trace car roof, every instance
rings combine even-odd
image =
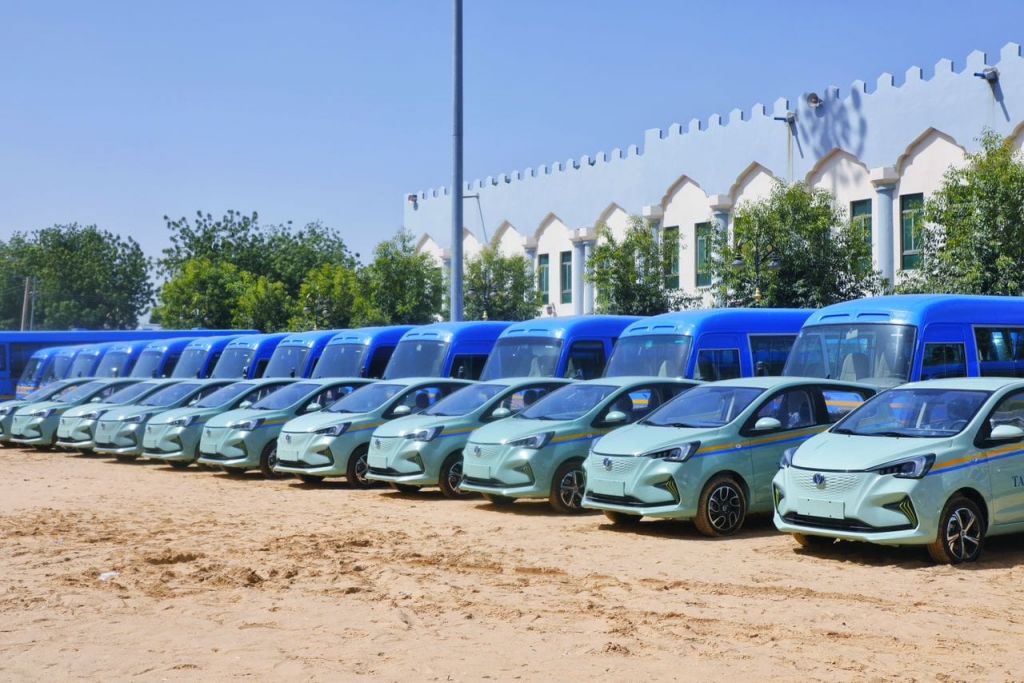
[[[724,380],[708,383],[709,386],[732,386],[767,389],[771,389],[789,386],[795,386],[812,384],[819,385],[845,386],[854,389],[866,389],[876,392],[878,388],[868,384],[812,377],[768,376],[760,376],[756,377],[743,377]]]
[[[442,377],[404,377],[406,378],[384,379],[375,382],[380,384],[401,385],[430,384],[430,383],[449,382],[460,383],[469,385],[475,383],[475,381],[458,378]]]
[[[497,378],[479,381],[480,384],[518,386],[522,385],[544,383],[553,383],[566,384],[571,383],[576,380],[567,378],[535,376],[524,376],[520,377],[515,377]]]
[[[703,383],[690,379],[671,377],[643,376],[617,376],[615,377],[603,377],[586,380],[581,380],[574,382],[577,384],[592,385],[613,386],[619,387],[630,386],[637,384],[674,384],[685,386],[698,385]]]
[[[909,383],[893,387],[893,389],[949,389],[995,391],[1008,386],[1017,385],[1024,389],[1024,379],[1004,377],[974,377],[962,378],[936,379]]]

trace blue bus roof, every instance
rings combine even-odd
[[[142,340],[137,340],[110,342],[107,346],[107,352],[133,352],[137,349],[141,350],[143,347],[147,347],[154,341],[165,341],[163,340],[152,340],[140,339]]]
[[[729,332],[766,333],[788,331],[796,331],[813,313],[813,309],[730,308],[720,309],[689,310],[662,314],[642,319],[631,325],[623,332],[622,337],[657,334],[693,335],[699,333]]]
[[[187,337],[180,337],[178,338],[171,338],[151,341],[145,345],[144,351],[149,350],[158,350],[164,352],[174,352],[184,350],[193,340],[193,338]]]
[[[511,324],[501,334],[502,339],[510,337],[543,337],[562,338],[569,334],[606,335],[619,336],[626,327],[643,319],[637,316],[589,315],[537,318]]]
[[[232,341],[243,335],[226,335],[222,336],[193,338],[187,345],[185,349],[198,349],[210,351],[215,351],[222,350]]]
[[[108,342],[104,343],[98,343],[86,345],[80,348],[80,354],[93,355],[97,355],[105,352],[115,345],[119,344],[119,342]]]
[[[806,322],[804,326],[836,324],[867,323],[883,323],[919,325],[925,322],[975,322],[1019,324],[1024,320],[1024,297],[925,294],[921,295],[897,295],[866,298],[831,305],[815,311]]]
[[[339,331],[329,340],[328,345],[351,343],[362,344],[369,344],[375,341],[381,344],[397,344],[404,334],[415,327],[410,325],[370,327],[343,330]]]
[[[331,339],[340,330],[324,330],[322,331],[311,331],[299,333],[289,333],[280,342],[279,346],[315,346],[319,343],[325,343]]]
[[[62,347],[48,347],[39,349],[31,354],[30,358],[44,360],[55,355],[60,351]]]
[[[268,334],[250,334],[237,337],[228,343],[226,347],[258,348],[261,346],[271,343],[275,344],[286,337],[287,333],[270,333]]]
[[[461,322],[442,322],[419,326],[407,331],[402,337],[400,341],[424,339],[437,339],[445,341],[450,341],[457,337],[464,338],[497,339],[500,335],[511,323],[500,321],[465,321]]]

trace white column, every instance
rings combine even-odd
[[[894,285],[895,257],[894,247],[896,226],[894,220],[895,190],[900,178],[894,167],[879,167],[871,170],[869,178],[876,191],[872,214],[872,248],[874,261],[883,277],[887,279],[890,286]]]

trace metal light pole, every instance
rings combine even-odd
[[[452,203],[450,285],[450,320],[460,322],[463,318],[463,242],[462,238],[463,222],[463,118],[462,83],[462,0],[454,0],[454,100],[453,123],[453,174],[450,195]]]

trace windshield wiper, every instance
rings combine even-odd
[[[852,430],[847,428],[836,428],[832,430],[832,432],[838,434],[854,435],[856,433]]]
[[[894,431],[883,431],[881,432],[873,432],[862,435],[873,436],[880,436],[900,438],[901,437],[909,437],[913,436],[904,432]]]

